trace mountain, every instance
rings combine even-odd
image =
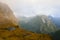
[[[51,15],[49,16],[48,16],[51,20],[56,26],[59,30],[60,28],[60,17],[52,17]]]
[[[47,34],[38,34],[25,30],[21,28],[19,28],[19,26],[17,22],[16,18],[13,14],[12,10],[8,7],[8,5],[1,3],[0,4],[0,40],[52,40],[51,36]],[[14,30],[10,30],[13,28],[16,28]]]
[[[56,27],[52,21],[47,17],[49,16],[41,15],[39,16],[35,16],[30,18],[29,16],[28,20],[29,18],[28,22],[26,18],[26,20],[21,20],[19,24],[20,26],[21,24],[21,28],[31,31],[37,33],[47,33],[45,34],[49,33],[54,32],[56,31]]]

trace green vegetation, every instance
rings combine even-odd
[[[48,33],[55,32],[57,28],[56,27],[47,16],[43,15],[41,16],[37,16],[29,18],[27,18],[23,17],[22,20],[20,20],[19,24],[21,27],[22,28],[26,30],[27,30],[37,33]],[[25,19],[25,20],[24,21],[24,19]]]

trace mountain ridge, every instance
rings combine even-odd
[[[27,21],[27,20],[20,21],[20,23],[22,27],[23,28],[27,30],[34,31],[32,32],[37,32],[38,34],[38,32],[42,33],[46,33],[44,32],[48,33],[56,31],[56,27],[53,23],[48,17],[49,16],[41,15],[40,16],[36,16],[31,18],[32,19],[28,18],[31,20]],[[25,22],[26,21],[28,22]],[[49,30],[50,30],[50,31],[49,32]]]

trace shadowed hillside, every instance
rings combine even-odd
[[[31,31],[37,33],[44,33],[48,34],[49,33],[50,35],[51,32],[55,32],[57,29],[53,22],[48,18],[48,16],[43,15],[37,16],[39,15],[33,17],[29,18],[31,17],[25,18],[27,17],[21,17],[22,20],[20,20],[19,25],[21,25],[21,28]]]

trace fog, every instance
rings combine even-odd
[[[18,16],[24,16],[28,17],[38,15],[47,15],[60,16],[60,0],[0,0],[0,2],[2,2],[6,3],[11,7],[14,12],[15,15]]]

